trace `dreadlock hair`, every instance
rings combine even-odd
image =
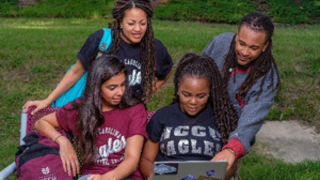
[[[155,48],[153,31],[152,27],[151,18],[153,15],[153,8],[149,0],[117,0],[114,5],[114,7],[112,11],[112,15],[114,19],[114,22],[109,23],[109,27],[112,31],[112,42],[107,52],[106,53],[110,54],[114,54],[118,53],[120,41],[121,31],[120,25],[125,15],[126,10],[137,8],[142,9],[147,15],[147,27],[146,32],[140,43],[140,61],[142,69],[141,70],[141,86],[142,100],[146,102],[151,97],[152,93],[152,88],[155,84],[154,77],[155,77],[156,65]]]
[[[205,78],[208,80],[210,92],[209,93],[209,101],[212,105],[213,108],[217,126],[222,137],[222,141],[223,145],[227,144],[228,138],[230,133],[237,127],[238,121],[238,116],[236,110],[231,102],[226,88],[223,87],[223,83],[221,74],[214,60],[207,56],[199,56],[193,53],[190,53],[183,56],[183,57],[179,62],[176,69],[174,79],[174,87],[175,85],[174,97],[172,103],[180,102],[178,92],[179,85],[185,77],[201,78]]]
[[[264,52],[261,53],[257,59],[253,61],[251,69],[248,75],[244,81],[239,88],[238,92],[237,92],[240,97],[244,96],[252,86],[253,84],[257,82],[259,78],[263,77],[262,81],[260,85],[260,89],[256,98],[255,101],[259,99],[259,97],[262,92],[262,88],[265,82],[267,75],[271,70],[272,77],[270,85],[266,88],[272,87],[273,92],[274,90],[273,84],[274,82],[274,74],[276,73],[278,80],[276,87],[276,89],[280,90],[280,80],[277,67],[271,50],[272,48],[272,37],[274,29],[274,26],[272,22],[268,17],[258,13],[250,13],[243,17],[240,23],[238,28],[238,32],[240,32],[241,28],[245,26],[253,31],[257,32],[261,32],[266,34],[266,42],[270,42]],[[224,59],[224,64],[222,70],[224,85],[225,88],[227,88],[230,77],[229,69],[233,69],[238,65],[236,55],[235,49],[236,43],[236,34],[231,41],[230,48]],[[234,83],[236,80],[234,75],[234,77]]]
[[[76,126],[76,131],[78,135],[78,146],[79,150],[82,155],[84,162],[92,162],[95,160],[97,151],[96,143],[97,141],[98,129],[105,121],[102,110],[102,97],[101,86],[107,81],[120,73],[124,73],[127,78],[127,70],[125,64],[119,60],[116,56],[112,55],[105,54],[100,57],[94,61],[90,67],[85,88],[84,94],[80,102],[74,101],[72,103],[72,108],[67,110],[78,109],[78,118]],[[141,102],[132,93],[128,87],[128,81],[126,77],[125,86],[125,91],[123,96],[118,106],[121,109],[136,105]],[[105,120],[112,121],[111,119],[107,119]]]

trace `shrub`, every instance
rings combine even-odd
[[[316,1],[312,0],[305,0],[301,1],[301,5],[296,2],[292,0],[284,0],[280,1],[276,0],[269,0],[267,1],[268,5],[268,8],[270,12],[269,17],[273,17],[274,21],[285,23],[293,24],[304,23],[313,23],[315,22],[309,18],[314,18],[318,16],[320,16],[320,6],[317,6]]]
[[[155,10],[155,14],[156,18],[163,20],[190,20],[194,21],[195,20],[207,22],[217,22],[238,23],[243,16],[249,12],[256,11],[255,5],[252,1],[248,0],[232,0],[228,1],[212,0],[170,0],[168,4],[164,6],[158,6]]]
[[[3,3],[7,3],[13,5],[17,5],[19,1],[20,0],[0,0],[0,4]]]
[[[22,7],[14,5],[7,3],[1,3],[0,16],[7,17],[41,17],[68,18],[72,17],[87,18],[96,18],[94,17],[110,18],[111,14],[111,10],[113,6],[114,0],[80,0],[76,1],[70,0],[46,0],[40,2],[36,4],[31,4],[27,7]]]
[[[155,8],[155,18],[162,20],[213,22],[218,22],[235,24],[239,22],[244,15],[250,12],[254,12],[258,11],[255,3],[268,4],[267,8],[269,12],[268,16],[272,17],[275,22],[292,24],[307,23],[315,23],[320,15],[320,0],[302,0],[298,1],[290,0],[264,0],[262,1],[244,0],[171,0],[165,5],[160,5]],[[74,17],[79,18],[102,18],[111,19],[111,10],[113,7],[115,0],[80,0],[76,1],[72,0],[43,0],[35,4],[31,4],[27,7],[23,7],[18,5],[19,0],[0,0],[0,17],[33,17],[66,18]],[[158,1],[153,0],[156,5]]]

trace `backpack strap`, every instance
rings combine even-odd
[[[100,57],[103,53],[104,52],[108,49],[112,41],[111,29],[107,28],[103,28],[104,33],[103,34],[103,35],[99,44],[99,51],[96,58]]]
[[[85,72],[74,85],[70,88],[58,98],[53,102],[52,102],[51,106],[56,107],[61,107],[68,103],[68,102],[72,101],[77,98],[82,96],[84,92],[87,78],[88,71],[85,71]],[[112,36],[111,29],[107,28],[103,28],[103,35],[99,44],[98,51],[96,58],[98,58],[108,49],[112,42]],[[68,70],[67,72],[74,66],[72,65]]]

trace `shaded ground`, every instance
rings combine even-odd
[[[285,160],[283,162],[294,163],[300,162],[307,159],[310,160],[320,160],[320,134],[317,134],[314,127],[305,126],[297,121],[292,120],[290,121],[268,121],[264,123],[264,124],[258,133],[256,138],[258,142],[252,147],[255,149],[265,154],[269,154],[276,158]]]

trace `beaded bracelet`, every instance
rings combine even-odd
[[[55,138],[54,142],[56,142],[59,137],[64,136],[60,134],[61,135],[59,135]]]
[[[235,151],[229,148],[226,149],[230,151],[228,152],[230,152],[236,156],[236,155]]]
[[[54,136],[59,132],[57,131],[52,135],[52,138],[51,138],[53,142],[54,138],[53,140]]]

